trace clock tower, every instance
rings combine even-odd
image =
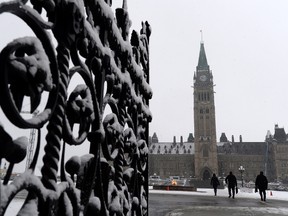
[[[214,96],[214,88],[212,71],[210,71],[210,67],[208,65],[203,42],[201,42],[200,47],[200,51],[199,56],[198,65],[194,74],[194,133],[195,137],[194,141],[195,149],[195,177],[199,179],[207,180],[211,178],[213,173],[218,174],[217,146],[216,133],[215,109]]]

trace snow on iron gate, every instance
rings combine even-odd
[[[106,0],[61,0],[57,1],[49,0],[17,0],[0,3],[0,17],[7,13],[15,16],[33,32],[32,36],[12,38],[1,50],[0,59],[0,101],[2,112],[11,126],[26,131],[33,130],[34,134],[23,136],[9,132],[7,124],[1,118],[0,133],[0,165],[5,164],[5,172],[1,172],[2,179],[0,190],[1,197],[0,208],[0,215],[4,215],[7,207],[20,191],[28,191],[24,204],[17,214],[22,215],[92,215],[147,215],[148,201],[148,127],[152,117],[149,107],[152,91],[149,85],[149,40],[151,28],[148,22],[143,22],[140,34],[133,30],[129,39],[131,23],[127,9],[127,2],[123,0],[123,8],[117,8],[114,15],[112,8],[112,1]],[[67,148],[86,145],[90,146],[85,154],[65,158]],[[29,162],[25,171],[15,176],[14,165],[23,161],[29,157]],[[40,176],[35,175],[35,170],[42,160]],[[9,30],[2,27],[0,38]],[[31,115],[27,117],[27,101],[29,102],[28,111]],[[18,28],[12,25],[8,28]]]

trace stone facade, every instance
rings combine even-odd
[[[149,176],[151,176],[155,173],[161,177],[162,178],[167,178],[170,176],[182,176],[186,177],[193,176],[195,171],[194,170],[194,155],[192,154],[150,154],[149,157],[149,169],[148,167],[149,172]]]
[[[288,145],[287,143],[283,143],[279,144],[275,143],[273,144],[274,150],[274,157],[275,163],[273,167],[275,171],[274,176],[275,174],[275,178],[281,181],[282,180],[283,182],[283,180],[288,182]]]
[[[277,134],[279,130],[284,130],[284,128],[279,128],[276,124],[274,135],[266,136],[265,142],[241,142],[229,141],[228,139],[224,142],[218,142],[217,145],[218,172],[216,174],[220,177],[225,177],[231,170],[240,181],[241,175],[238,168],[242,165],[245,169],[243,178],[246,182],[255,180],[260,171],[264,171],[269,181],[277,181],[288,182],[288,142],[286,133],[279,138]],[[194,142],[177,142],[176,143],[174,138],[173,142],[164,142],[150,143],[149,148],[149,175],[153,175],[155,173],[162,178],[166,178],[172,175],[179,175],[187,178],[191,177],[195,177],[195,153]],[[171,153],[165,153],[165,146],[169,147]],[[188,150],[184,153],[185,148],[191,149],[188,154]]]

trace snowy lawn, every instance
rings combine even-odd
[[[194,195],[213,196],[214,196],[214,190],[211,188],[197,188],[197,192],[189,191],[177,191],[157,190],[153,190],[153,186],[149,186],[149,193],[156,193],[175,194]],[[288,192],[286,191],[277,191],[267,190],[266,193],[266,198],[267,200],[271,199],[276,200],[283,200],[288,201]],[[238,197],[247,198],[252,198],[259,199],[260,197],[259,193],[255,193],[253,188],[239,188],[239,192],[234,196]],[[218,189],[217,192],[217,196],[222,197],[227,197],[228,195],[228,189],[226,188],[224,189]]]

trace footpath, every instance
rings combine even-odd
[[[261,201],[259,194],[254,192],[251,188],[240,188],[238,194],[234,197],[236,199],[228,198],[228,192],[227,188],[219,189],[216,198],[214,195],[213,189],[198,189],[194,192],[159,190],[149,190],[149,216],[209,216],[213,215],[226,216],[246,216],[250,215],[257,216],[262,216],[266,215],[273,216],[281,216],[288,215],[288,192],[267,190],[267,201],[265,202]],[[162,208],[166,210],[164,211],[158,210]]]

